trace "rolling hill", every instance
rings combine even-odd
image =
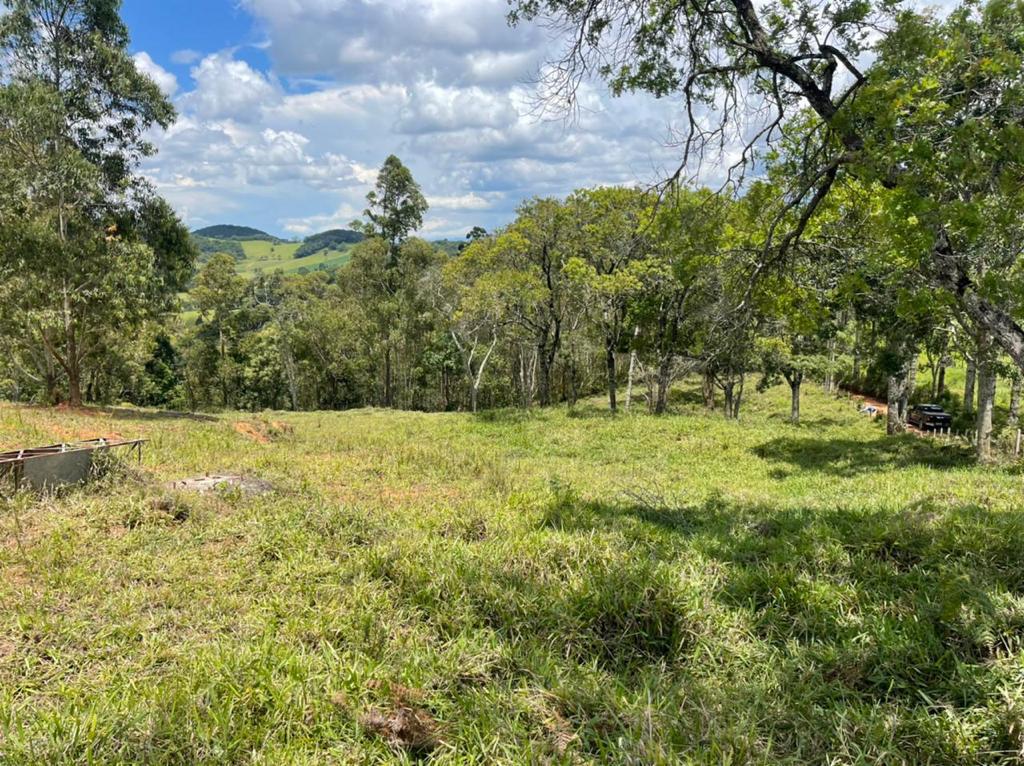
[[[351,230],[333,230],[313,235],[300,242],[288,242],[255,228],[224,224],[203,228],[193,232],[193,237],[200,251],[200,266],[217,254],[227,254],[236,260],[239,274],[248,277],[280,271],[287,274],[336,269],[348,261],[350,248],[364,236]]]
[[[210,239],[229,240],[259,240],[275,242],[282,240],[261,230],[249,227],[223,224],[208,227],[194,231],[193,235]]]

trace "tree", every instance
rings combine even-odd
[[[217,358],[214,374],[221,393],[221,406],[228,407],[232,400],[232,380],[234,376],[234,366],[229,353],[229,345],[234,341],[236,318],[242,307],[242,302],[246,289],[246,282],[235,273],[235,260],[225,253],[213,257],[200,271],[196,278],[196,284],[191,292],[206,328],[212,329]]]
[[[970,251],[979,234],[978,213],[993,189],[1024,194],[1021,124],[1024,113],[1024,51],[1019,44],[1024,4],[993,0],[985,8],[967,4],[942,20],[905,10],[885,0],[838,4],[819,1],[758,5],[749,0],[713,0],[709,3],[637,3],[632,0],[515,0],[509,19],[514,24],[542,17],[570,39],[563,58],[548,68],[551,99],[571,106],[585,76],[595,71],[607,79],[614,93],[644,90],[658,97],[681,92],[689,120],[677,177],[735,134],[745,143],[735,168],[741,170],[757,161],[759,150],[776,142],[796,113],[806,108],[813,115],[814,131],[807,137],[787,200],[765,242],[759,272],[782,264],[838,181],[851,177],[879,183],[903,196],[909,216],[906,220],[928,234],[929,243],[920,253],[921,274],[954,297],[960,309],[988,331],[1018,365],[1024,364],[1024,330],[991,294],[974,269]],[[872,67],[862,72],[856,63],[877,38],[877,30],[883,30]],[[762,108],[749,110],[750,96],[760,99]]]
[[[0,183],[5,189],[1,227],[10,246],[5,252],[12,273],[6,285],[9,297],[2,309],[11,313],[21,328],[20,343],[36,346],[26,354],[32,358],[50,390],[51,400],[57,395],[53,361],[67,379],[67,401],[74,406],[82,404],[83,369],[87,362],[102,352],[113,331],[128,333],[159,311],[168,295],[152,249],[129,232],[121,233],[99,168],[86,159],[73,142],[60,140],[68,117],[60,98],[48,85],[39,82],[0,87]]]
[[[503,290],[505,283],[500,272],[494,268],[501,263],[496,248],[500,246],[494,238],[480,236],[472,239],[470,243],[459,255],[445,266],[442,277],[442,288],[444,292],[442,311],[451,318],[449,332],[462,360],[464,374],[470,389],[470,411],[478,411],[479,394],[484,374],[499,342],[506,323],[506,302]]]
[[[390,155],[385,161],[378,175],[375,189],[367,194],[368,207],[363,213],[369,220],[369,234],[382,238],[388,244],[389,266],[396,266],[402,244],[410,234],[422,226],[424,213],[429,209],[426,200],[408,168],[394,155]]]
[[[2,0],[9,13],[0,16],[0,58],[13,84],[45,86],[58,98],[63,110],[63,126],[53,137],[70,142],[100,172],[108,190],[122,192],[126,183],[137,184],[139,180],[132,175],[140,159],[155,152],[145,136],[152,126],[169,127],[176,112],[154,81],[140,71],[128,51],[129,33],[119,14],[120,0]]]
[[[632,298],[642,289],[644,275],[649,266],[642,261],[648,254],[645,235],[641,227],[648,217],[646,196],[637,191],[620,187],[577,191],[566,201],[573,255],[566,263],[565,270],[571,282],[583,291],[584,302],[598,325],[604,350],[609,407],[612,412],[617,412],[617,354],[623,338],[623,331]]]
[[[169,210],[147,202],[145,182],[132,174],[141,158],[153,152],[144,135],[153,125],[169,126],[175,111],[150,79],[139,72],[127,51],[128,37],[114,0],[4,0],[8,12],[0,17],[0,156],[0,230],[0,238],[16,246],[4,251],[15,278],[8,286],[11,298],[3,307],[17,316],[23,328],[22,343],[39,345],[26,353],[41,371],[52,398],[56,396],[55,366],[66,376],[68,403],[81,405],[84,364],[100,353],[114,330],[129,333],[164,308],[174,291],[182,286],[195,255],[190,245],[182,244],[182,226]],[[146,241],[150,235],[159,253]]]

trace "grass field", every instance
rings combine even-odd
[[[247,257],[238,263],[238,272],[244,276],[252,277],[260,273],[271,274],[279,270],[287,274],[295,273],[302,269],[315,270],[321,268],[332,270],[346,263],[350,257],[348,251],[325,251],[298,259],[293,256],[301,243],[276,243],[254,240],[240,242]]]
[[[0,447],[110,434],[150,439],[142,469],[119,469],[93,486],[45,501],[19,495],[0,504],[0,764],[236,764],[491,763],[924,764],[1019,763],[1024,743],[1024,522],[1021,517],[1021,475],[1015,466],[976,468],[961,448],[911,436],[890,439],[850,403],[808,390],[803,426],[787,424],[785,390],[752,396],[740,424],[702,413],[696,390],[683,388],[671,416],[607,415],[595,404],[574,411],[433,415],[376,411],[266,416],[292,428],[249,423],[270,440],[256,440],[228,416],[203,420],[141,412],[78,414],[0,406]],[[162,483],[209,472],[242,472],[272,483],[274,491],[253,497],[232,489],[204,496],[170,493]]]

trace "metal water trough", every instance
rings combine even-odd
[[[141,462],[144,440],[114,441],[103,438],[0,453],[0,480],[11,479],[17,489],[26,486],[39,491],[81,483],[88,479],[93,466],[94,456],[99,452],[122,449]]]

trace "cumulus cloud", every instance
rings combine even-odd
[[[177,64],[191,63],[190,83],[177,86],[180,121],[156,140],[162,152],[147,168],[163,193],[187,210],[190,222],[207,222],[229,212],[233,222],[298,235],[347,224],[360,215],[380,164],[392,152],[409,165],[431,203],[424,234],[459,237],[476,224],[492,229],[510,221],[520,200],[537,195],[562,195],[581,185],[653,182],[677,157],[663,140],[677,104],[638,97],[611,99],[601,86],[583,85],[582,109],[573,122],[541,120],[534,111],[536,91],[529,81],[548,54],[546,40],[533,28],[508,30],[503,0],[244,0],[265,40],[258,56],[241,58],[241,49],[224,50],[201,57],[187,50],[172,55]],[[264,68],[248,62],[268,59]],[[151,59],[141,66],[160,68]]]
[[[261,109],[274,103],[280,98],[280,89],[269,77],[251,67],[247,62],[235,59],[228,53],[218,53],[206,57],[190,71],[196,87],[182,98],[183,108],[205,118],[230,118],[238,120],[251,120],[257,117]]]
[[[177,93],[179,85],[176,77],[156,63],[147,52],[138,52],[133,58],[137,68],[152,79],[166,96],[172,97]]]

